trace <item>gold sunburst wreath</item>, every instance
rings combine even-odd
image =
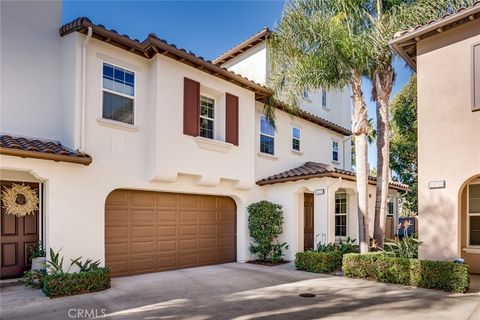
[[[28,186],[23,184],[12,184],[12,187],[4,187],[4,190],[2,192],[2,198],[3,206],[6,214],[21,217],[35,214],[35,211],[38,210],[39,199],[35,191]]]

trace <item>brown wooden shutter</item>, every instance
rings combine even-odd
[[[228,93],[226,93],[226,142],[228,142],[238,146],[239,145],[238,130],[239,128],[238,123],[239,119],[238,112],[238,97]]]
[[[473,88],[474,92],[473,101],[473,108],[471,108],[475,111],[479,111],[480,109],[480,44],[474,46],[473,59],[473,70],[474,74],[473,81],[474,81]]]
[[[184,77],[184,134],[192,136],[199,136],[199,108],[200,98],[200,82],[195,81]]]

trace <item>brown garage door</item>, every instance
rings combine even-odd
[[[105,263],[111,270],[113,276],[121,276],[229,262],[236,261],[236,206],[233,199],[225,197],[123,190],[115,190],[106,198],[105,225]]]

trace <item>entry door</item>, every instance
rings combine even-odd
[[[314,247],[314,198],[313,194],[304,193],[304,250],[313,249]]]
[[[1,268],[1,277],[3,278],[23,275],[24,271],[29,270],[31,265],[30,256],[30,247],[36,243],[39,239],[38,224],[39,213],[38,210],[32,215],[28,215],[24,217],[18,217],[11,215],[7,215],[3,206],[3,200],[2,198],[1,209],[0,229],[1,235],[0,246]],[[5,187],[11,187],[13,183],[22,184],[21,182],[2,181],[0,184],[2,192]],[[38,197],[39,191],[39,186],[37,183],[22,183],[29,186],[36,192]]]

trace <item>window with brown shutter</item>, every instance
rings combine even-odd
[[[480,111],[480,44],[478,44],[473,47],[473,91],[474,89],[473,97],[473,103],[472,110],[475,111]]]
[[[184,77],[184,134],[192,136],[199,136],[199,115],[200,93],[200,82],[195,81]]]
[[[226,142],[228,142],[238,146],[239,145],[238,130],[238,123],[239,119],[238,112],[238,97],[228,93],[226,93]]]

